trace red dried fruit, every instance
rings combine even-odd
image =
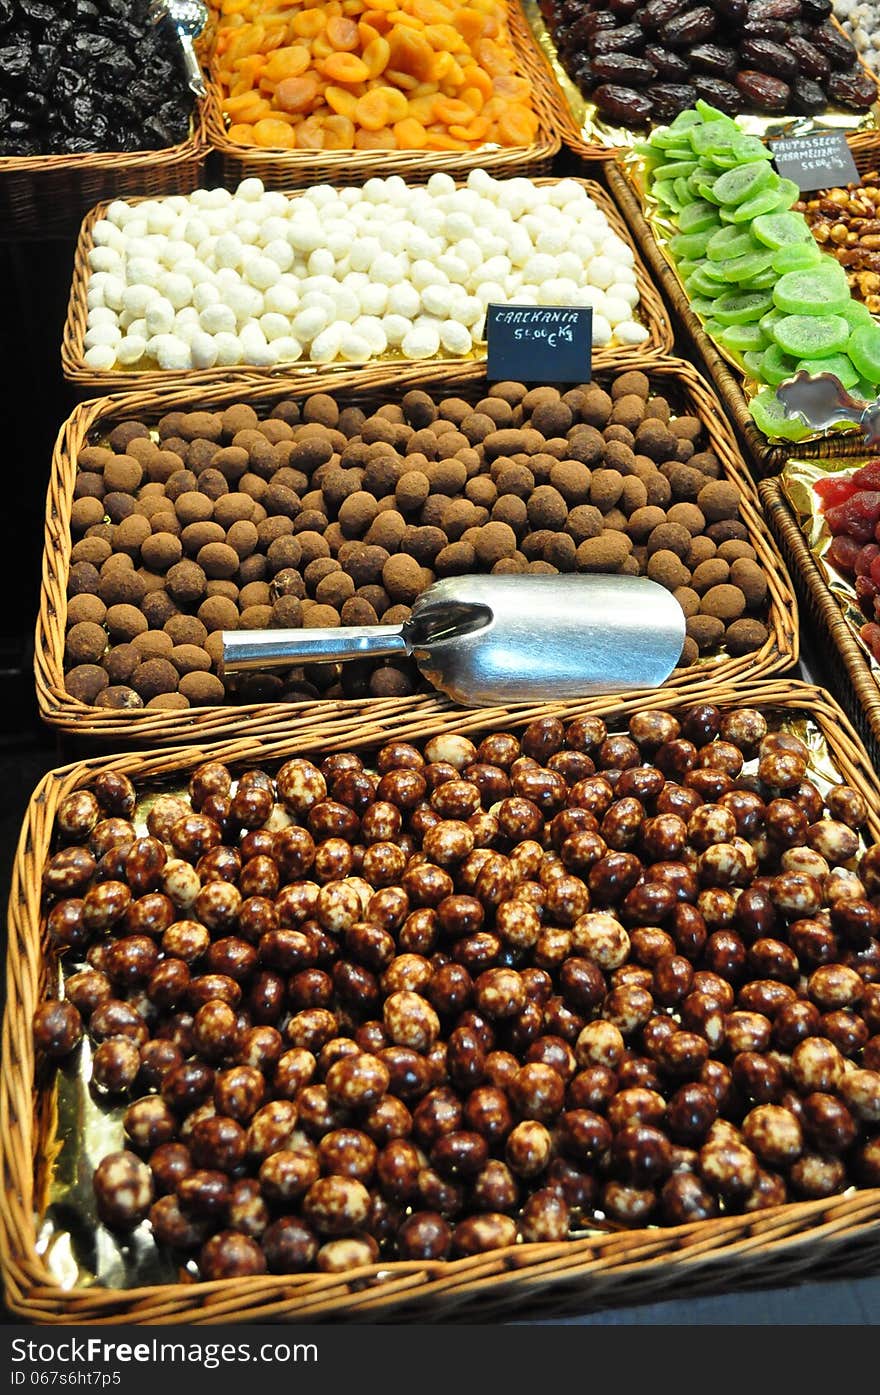
[[[842,534],[833,538],[826,554],[827,561],[844,575],[854,575],[855,565],[860,549],[859,545],[856,540]]]
[[[813,486],[814,491],[822,501],[822,511],[844,502],[854,494],[860,486],[855,482],[860,471],[853,476],[831,476],[818,480]],[[880,470],[875,480],[861,482],[861,488],[875,488],[880,486]],[[880,464],[880,462],[871,462],[871,465]],[[872,466],[865,466],[866,471]]]
[[[749,104],[758,110],[771,113],[783,113],[787,109],[792,91],[785,82],[753,69],[745,69],[736,76],[736,87]]]
[[[880,547],[875,543],[868,543],[859,547],[853,570],[855,575],[861,577],[868,576],[874,561],[880,553]]]
[[[870,461],[857,470],[851,475],[846,477],[846,481],[856,490],[880,490],[880,459]],[[817,483],[816,489],[820,488]]]

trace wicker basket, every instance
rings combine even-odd
[[[220,409],[241,398],[240,387],[217,387],[162,395],[136,394],[90,402],[77,407],[60,432],[55,449],[48,492],[42,590],[35,644],[36,687],[41,715],[47,723],[82,737],[166,745],[231,736],[246,721],[249,732],[270,730],[287,715],[310,724],[345,718],[354,725],[411,713],[416,720],[433,718],[438,712],[458,713],[451,703],[438,696],[278,705],[200,708],[187,711],[112,711],[84,705],[66,693],[62,676],[67,605],[66,593],[71,545],[69,524],[79,452],[88,441],[107,431],[115,420],[137,417],[154,422],[168,410]],[[798,626],[793,593],[780,556],[762,518],[757,493],[745,469],[716,398],[691,365],[679,360],[645,360],[625,366],[640,366],[658,387],[677,396],[687,411],[702,420],[711,447],[718,455],[725,475],[742,491],[741,514],[769,583],[768,639],[759,651],[739,658],[727,657],[677,674],[670,690],[682,693],[747,677],[766,676],[791,668],[798,656]],[[402,375],[394,383],[395,398],[414,387],[451,392],[475,403],[485,393],[486,377],[476,364],[464,377],[460,370]],[[388,399],[385,385],[367,385],[356,373],[338,381],[338,400],[344,405],[360,405],[372,409]],[[310,386],[284,386],[278,383],[251,385],[245,395],[249,404],[268,410],[284,397],[306,397]],[[600,383],[611,370],[599,370]]]
[[[122,770],[140,784],[183,779],[207,755],[231,763],[269,762],[297,753],[369,748],[380,741],[417,734],[422,740],[446,724],[442,714],[413,723],[405,719],[348,732],[331,723],[309,730],[276,728],[275,739],[257,740],[250,733],[222,746],[96,759],[47,774],[30,802],[15,862],[9,910],[8,999],[3,1031],[4,1068],[0,1085],[0,1139],[7,1204],[0,1212],[0,1252],[8,1305],[19,1318],[46,1323],[317,1321],[329,1319],[442,1321],[463,1317],[470,1321],[497,1318],[528,1305],[530,1312],[604,1306],[748,1283],[777,1283],[805,1270],[832,1265],[875,1264],[880,1250],[880,1188],[686,1225],[603,1235],[562,1243],[522,1245],[452,1262],[386,1262],[340,1275],[269,1276],[205,1283],[171,1284],[127,1290],[59,1288],[37,1248],[39,1193],[34,1165],[44,1158],[54,1125],[48,1099],[36,1082],[31,1027],[33,1010],[46,991],[49,961],[40,904],[40,882],[59,801],[102,769]],[[719,706],[760,705],[807,713],[819,725],[841,778],[865,795],[869,808],[868,833],[880,840],[880,788],[850,724],[824,691],[804,684],[779,682],[717,688],[710,696]],[[651,695],[550,709],[566,717],[600,710],[616,728],[637,708],[651,706],[680,711],[690,700],[660,689]],[[497,728],[497,712],[456,713],[455,726],[472,734]],[[525,719],[520,714],[503,725],[520,727]]]
[[[864,440],[856,433],[838,433],[820,441],[770,443],[751,418],[741,376],[724,357],[706,332],[701,321],[691,308],[687,295],[671,262],[657,242],[644,215],[639,197],[628,177],[618,164],[609,164],[606,168],[610,187],[651,270],[682,326],[694,341],[748,455],[762,477],[777,474],[792,455],[805,459],[865,454]],[[880,159],[880,132],[850,139],[857,166],[861,172],[876,168]]]
[[[233,190],[244,177],[259,177],[267,188],[288,190],[321,183],[344,184],[398,173],[412,183],[423,182],[437,171],[455,175],[480,167],[497,176],[546,174],[561,143],[557,128],[554,83],[536,48],[529,26],[516,0],[508,0],[509,32],[521,75],[530,81],[533,106],[540,124],[533,144],[527,147],[494,148],[472,151],[298,151],[244,146],[229,140],[222,107],[223,95],[218,80],[210,80],[206,115],[207,136],[212,152],[212,165],[220,183]]]
[[[880,762],[880,686],[861,645],[844,616],[839,602],[831,591],[786,498],[779,479],[762,481],[760,493],[768,521],[789,568],[800,602],[813,624],[821,645],[824,672],[829,675],[835,695],[847,712],[869,750],[876,767]]]
[[[200,185],[208,149],[206,130],[207,102],[200,102],[194,114],[192,131],[187,140],[176,146],[156,151],[0,158],[0,241],[63,239],[76,236],[84,216],[97,202],[139,196],[153,197],[190,193]]]
[[[624,146],[605,145],[589,139],[577,117],[569,96],[551,64],[544,44],[555,54],[556,49],[537,4],[532,0],[528,10],[534,18],[530,26],[548,78],[549,93],[554,119],[554,129],[558,132],[565,147],[584,160],[590,161],[614,159],[626,152],[631,142]],[[855,132],[847,138],[855,154],[865,148],[875,148],[880,137],[880,130]],[[859,66],[878,84],[878,76],[858,57]],[[833,14],[828,21],[841,32],[845,33]],[[576,93],[576,86],[566,77],[565,81]],[[641,139],[643,133],[633,133],[632,139]]]
[[[61,358],[64,376],[82,392],[147,391],[232,381],[255,382],[282,379],[314,384],[318,377],[326,387],[342,374],[347,378],[353,371],[371,382],[395,382],[406,369],[446,368],[458,373],[471,362],[485,362],[485,348],[478,350],[479,358],[468,360],[434,360],[429,362],[400,359],[375,360],[355,370],[351,365],[328,365],[284,364],[264,369],[252,366],[183,371],[122,371],[117,369],[99,372],[89,368],[83,359],[87,317],[88,255],[92,247],[91,231],[94,224],[106,211],[106,204],[93,209],[82,225],[75,256],[72,285],[62,342]],[[637,312],[642,323],[649,329],[649,338],[635,349],[615,347],[594,350],[592,362],[595,368],[633,358],[664,355],[672,351],[673,334],[666,309],[635,247],[635,264],[640,300]],[[593,181],[578,180],[607,218],[612,230],[632,245],[628,229],[607,192]],[[551,179],[536,180],[541,185],[559,182]]]

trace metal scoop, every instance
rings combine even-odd
[[[521,575],[453,577],[433,584],[414,602],[411,617],[401,626],[382,626],[223,632],[223,662],[227,672],[380,657],[414,657],[423,676],[458,703],[477,706],[524,701],[546,701],[662,685],[679,660],[685,636],[685,615],[669,591],[644,577],[586,575],[526,576]]]
[[[868,445],[880,445],[880,398],[867,403],[851,396],[836,376],[825,372],[813,376],[802,370],[777,387],[777,399],[782,405],[787,417],[796,417],[816,431],[829,429],[835,425],[852,422],[860,428]]]
[[[208,8],[201,0],[151,0],[149,14],[154,25],[168,19],[175,29],[182,49],[188,86],[195,95],[205,98],[207,91],[200,65],[193,46],[193,40],[202,34],[208,19]]]

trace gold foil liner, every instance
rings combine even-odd
[[[197,1280],[195,1264],[156,1245],[147,1221],[125,1237],[105,1228],[98,1218],[92,1184],[94,1170],[104,1156],[125,1146],[122,1118],[134,1095],[120,1098],[103,1096],[91,1087],[92,1049],[87,1035],[71,1060],[56,1071],[52,1083],[38,1095],[38,1110],[44,1118],[35,1195],[38,1200],[37,1249],[58,1285],[67,1290],[97,1286],[118,1289]],[[810,751],[807,774],[823,795],[841,780],[821,730],[807,713],[782,712],[773,708],[764,711],[771,729],[795,733]],[[186,786],[151,786],[142,793],[132,820],[140,837],[147,835],[146,818],[155,799],[168,793],[186,797]],[[598,1217],[572,1233],[572,1239],[620,1228]],[[66,956],[58,973],[58,984],[84,966],[84,961],[69,962]],[[744,771],[752,774],[757,767],[757,758],[745,764]]]
[[[854,472],[876,456],[814,461],[789,459],[780,477],[780,484],[828,588],[839,604],[844,616],[874,675],[880,680],[880,665],[859,635],[859,629],[869,620],[858,604],[853,584],[835,569],[826,556],[833,538],[821,512],[821,500],[812,487],[817,481],[830,475]]]
[[[610,149],[631,148],[634,142],[644,138],[645,132],[612,125],[599,115],[596,105],[586,98],[565,72],[554,41],[537,0],[521,0],[523,10],[537,43],[552,71],[575,123],[580,127],[580,135],[586,143]],[[736,118],[745,132],[762,137],[797,136],[825,130],[842,130],[852,133],[880,129],[880,102],[865,113],[861,114],[831,109],[815,116],[794,115],[783,117],[742,114]]]

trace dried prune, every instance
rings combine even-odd
[[[790,50],[797,60],[799,73],[805,77],[814,79],[821,82],[827,80],[830,73],[830,64],[826,55],[822,53],[807,39],[800,35],[791,34],[787,41]]]
[[[802,0],[801,6],[803,15],[813,21],[818,22],[828,17],[832,12],[832,0]]]
[[[708,43],[697,46],[691,50],[690,57],[692,64],[700,71],[724,78],[730,78],[734,76],[737,68],[737,56],[735,50],[721,45]]]
[[[592,52],[594,56],[611,52],[635,52],[644,46],[645,40],[645,34],[639,26],[632,24],[613,30],[603,30],[595,36],[592,46]]]
[[[770,113],[784,113],[790,101],[791,89],[785,82],[758,71],[747,69],[738,74],[735,81],[737,89],[750,105],[760,111]]]
[[[644,126],[651,116],[652,106],[650,98],[644,93],[629,87],[613,84],[604,84],[595,89],[593,97],[600,112],[615,122],[626,126],[639,127]]]
[[[656,120],[671,121],[680,113],[693,105],[698,95],[697,89],[689,84],[673,84],[655,84],[646,89],[653,105],[653,114]]]
[[[726,114],[735,116],[742,110],[742,99],[738,89],[726,80],[709,75],[695,74],[692,81],[695,92],[699,97],[717,107]]]
[[[708,6],[699,6],[673,18],[661,27],[659,34],[663,43],[673,48],[688,48],[709,38],[713,35],[717,26],[717,19],[713,10]]]
[[[605,82],[620,83],[641,87],[655,81],[658,72],[651,61],[633,54],[614,53],[598,55],[594,58],[592,66],[596,77]]]
[[[751,0],[748,10],[749,20],[763,19],[788,21],[797,19],[801,13],[801,5],[800,0]]]
[[[657,44],[646,45],[643,56],[654,65],[659,77],[666,82],[685,82],[691,73],[689,65],[682,56]]]
[[[665,23],[690,8],[691,0],[649,0],[648,4],[641,10],[638,21],[642,28],[654,34]]]
[[[717,12],[736,25],[741,25],[748,15],[748,0],[715,0],[715,8]]]
[[[855,52],[847,37],[829,24],[825,23],[814,28],[811,37],[814,47],[827,56],[833,70],[838,68],[847,70],[853,66],[856,60]]]
[[[792,52],[783,46],[768,39],[756,38],[745,38],[739,49],[740,56],[747,67],[752,67],[763,73],[787,79],[795,76],[798,70],[797,60]]]
[[[826,87],[828,97],[833,103],[858,110],[868,110],[878,98],[877,87],[870,75],[859,67],[850,72],[846,73],[832,73],[827,82]]]
[[[800,114],[815,114],[823,110],[828,104],[827,96],[822,86],[815,80],[800,74],[791,83],[793,109]]]
[[[757,20],[746,23],[741,30],[741,40],[748,38],[768,39],[774,42],[781,43],[787,42],[792,32],[791,25],[781,21],[765,20]]]

